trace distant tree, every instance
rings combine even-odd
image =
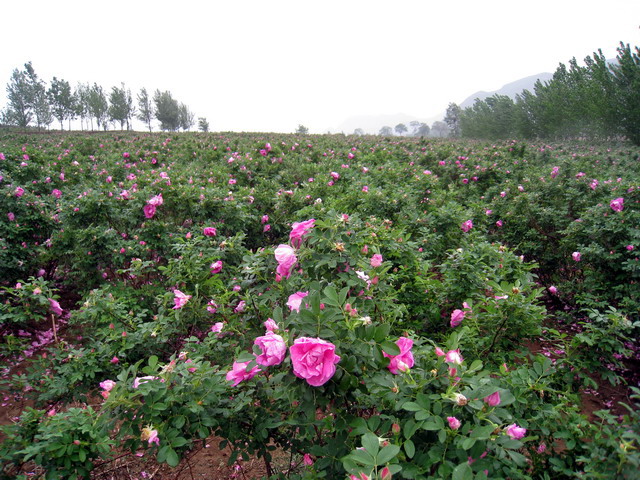
[[[137,118],[146,124],[150,133],[152,129],[151,124],[155,114],[154,107],[148,94],[146,88],[142,88],[140,92],[137,96],[138,104],[138,109]]]
[[[122,130],[124,130],[125,123],[127,125],[127,129],[130,129],[130,121],[133,114],[134,107],[132,103],[132,99],[130,90],[126,89],[123,82],[120,88],[114,86],[109,96],[109,104],[108,113],[111,120],[115,122],[119,122]]]
[[[183,131],[187,131],[191,129],[191,128],[195,123],[195,117],[193,113],[189,110],[188,106],[181,102],[179,109],[179,121],[180,127]]]
[[[74,95],[76,100],[75,104],[76,116],[80,118],[81,129],[84,130],[84,126],[86,122],[88,129],[88,121],[91,117],[89,110],[89,98],[90,88],[89,84],[85,84],[79,83],[74,91]]]
[[[436,121],[432,124],[431,129],[431,133],[435,136],[440,137],[444,137],[448,134],[449,130],[447,124],[442,121]]]
[[[417,136],[417,132],[420,127],[421,123],[420,121],[414,120],[409,123],[409,126],[411,129],[410,135],[415,136]]]
[[[102,87],[94,83],[88,93],[88,109],[91,117],[96,119],[97,126],[98,130],[102,127],[106,131],[108,127],[108,102],[103,90]],[[92,128],[93,130],[93,123]]]
[[[209,131],[209,124],[206,118],[204,117],[199,117],[198,120],[198,127],[199,131],[204,132],[206,132],[205,133]]]
[[[5,120],[7,123],[21,127],[27,127],[33,118],[34,92],[26,69],[31,68],[31,62],[25,63],[25,70],[21,71],[17,69],[13,70],[11,78],[6,88],[8,102],[7,109],[5,113]]]
[[[396,133],[401,136],[408,131],[407,126],[402,123],[400,123],[396,125],[394,129],[395,129]]]
[[[155,114],[156,118],[160,123],[161,130],[176,131],[180,128],[180,104],[174,99],[169,91],[161,92],[157,89],[153,98],[155,105]]]
[[[309,129],[303,125],[301,124],[299,124],[295,132],[297,134],[307,134],[309,133]]]
[[[450,132],[452,136],[457,137],[460,135],[460,120],[461,108],[457,104],[453,103],[449,103],[444,119],[444,122],[448,125]]]
[[[60,123],[61,130],[63,130],[63,121],[67,120],[71,121],[75,116],[75,100],[68,81],[53,77],[50,87],[47,93],[51,107],[52,112],[54,116]]]
[[[364,136],[365,134],[364,130],[361,128],[356,128],[353,133],[354,135],[359,136]]]
[[[32,98],[32,108],[35,118],[37,127],[40,128],[48,127],[53,121],[53,119],[46,90],[45,82],[41,81],[38,77],[30,62],[25,65],[25,70],[31,90]]]
[[[635,52],[632,51],[629,45],[621,42],[620,46],[618,47],[617,64],[612,66],[615,87],[618,94],[616,103],[619,129],[635,144],[640,146],[640,48],[635,46]]]
[[[424,123],[420,123],[418,128],[416,132],[416,136],[421,137],[426,137],[428,136],[430,132],[430,128],[428,124]]]
[[[387,126],[384,126],[380,129],[379,134],[379,135],[384,136],[393,136],[393,131],[391,127]]]

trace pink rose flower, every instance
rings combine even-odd
[[[581,261],[581,253],[576,251],[577,252],[573,252],[572,255],[573,260],[577,262]]]
[[[246,302],[243,300],[242,299],[234,309],[234,312],[237,313],[241,313],[245,311],[246,306]]]
[[[278,365],[283,361],[286,354],[287,348],[286,344],[283,338],[279,335],[269,331],[266,335],[258,337],[254,340],[254,345],[259,346],[262,351],[262,353],[256,357],[256,362],[261,365],[266,366]]]
[[[51,298],[49,298],[50,310],[52,313],[58,316],[62,315],[63,312],[59,303],[59,302]]]
[[[449,426],[452,430],[457,430],[459,429],[461,425],[461,421],[455,417],[447,417],[447,419]]]
[[[451,316],[450,325],[453,329],[454,328],[461,324],[464,318],[465,318],[466,312],[462,310],[458,309],[456,309],[452,312]]]
[[[106,380],[104,381],[99,383],[100,389],[101,387],[104,391],[109,392],[115,387],[116,384],[117,383],[111,380]]]
[[[184,306],[192,296],[191,295],[187,295],[180,291],[181,290],[176,289],[175,291],[174,289],[174,301],[175,307],[174,305],[173,309],[180,309],[184,307]]]
[[[508,436],[509,436],[513,439],[520,439],[524,437],[526,433],[527,429],[517,426],[514,422],[514,424],[509,425],[505,430]]]
[[[148,441],[149,446],[153,443],[154,443],[159,446],[160,442],[158,435],[158,431],[155,429],[150,428],[152,427],[146,427],[142,429],[141,438],[142,441]]]
[[[484,398],[484,402],[491,407],[493,407],[498,406],[501,402],[499,391],[497,391],[492,394]]]
[[[264,322],[264,326],[268,332],[272,332],[278,330],[279,330],[279,326],[277,324],[273,319],[269,318]]]
[[[388,358],[390,358],[390,362],[388,368],[392,374],[398,375],[402,372],[405,372],[414,366],[414,358],[411,351],[413,345],[413,341],[406,337],[401,337],[395,342],[400,350],[400,354],[396,355],[390,355],[383,351],[383,355]]]
[[[302,222],[295,222],[292,226],[292,230],[289,237],[290,238],[290,242],[293,247],[298,248],[302,242],[304,235],[305,237],[314,225],[316,219],[312,219]]]
[[[149,381],[154,380],[159,378],[155,376],[144,376],[142,377],[136,377],[132,386],[132,388],[137,389],[142,384],[148,383]]]
[[[556,295],[557,293],[557,288],[555,286],[551,286],[549,287],[549,291],[552,295]]]
[[[633,251],[635,247],[633,246],[635,245],[630,244],[625,247],[627,251]]]
[[[287,306],[291,309],[289,310],[299,312],[302,301],[308,294],[308,292],[297,292],[291,295],[290,295],[287,302]]]
[[[151,204],[148,204],[143,207],[144,214],[146,218],[151,219],[155,215],[156,211],[156,206]]]
[[[303,461],[304,465],[308,466],[312,466],[314,463],[313,459],[312,458],[309,454],[305,453],[303,457]]]
[[[620,197],[619,198],[613,199],[610,203],[610,207],[616,212],[620,212],[623,210],[624,204],[624,198]]]
[[[261,221],[262,224],[266,224],[269,220],[269,216],[265,214],[265,215],[262,216]]]
[[[163,199],[162,194],[158,194],[160,195],[157,195],[148,200],[147,204],[155,206],[161,206],[163,203]]]
[[[466,233],[472,229],[473,227],[473,225],[472,220],[467,220],[461,224],[461,229]]]
[[[212,227],[206,227],[203,229],[203,233],[205,236],[212,237],[217,235],[217,231],[216,228]]]
[[[217,312],[218,305],[217,305],[213,299],[209,301],[206,308],[209,313],[213,314]]]
[[[289,278],[291,270],[297,261],[297,256],[295,255],[295,251],[290,245],[281,244],[275,249],[274,254],[279,266],[275,269],[277,274],[284,278]]]
[[[247,368],[250,362],[234,362],[232,368],[226,375],[226,380],[234,382],[232,386],[236,386],[243,381],[248,380],[254,377],[259,371],[259,367],[257,366],[253,367],[251,370],[247,371]]]
[[[460,364],[462,364],[464,360],[458,348],[455,350],[451,350],[446,353],[445,357],[445,361],[449,363]]]
[[[223,262],[220,260],[218,260],[210,265],[211,273],[212,274],[216,274],[221,272],[223,266]]]
[[[335,354],[335,345],[319,338],[302,337],[295,340],[293,345],[289,348],[294,374],[299,378],[305,379],[310,386],[321,386],[330,380],[335,373],[336,369],[335,365],[340,361],[340,356]]]
[[[211,331],[215,333],[219,333],[223,330],[224,326],[224,323],[222,322],[217,322],[211,327]]]
[[[14,193],[16,197],[22,197],[25,191],[22,187],[18,186],[15,190]]]
[[[381,254],[374,254],[370,260],[370,265],[375,268],[378,267],[380,267],[383,261],[383,258]]]
[[[51,194],[57,199],[61,198],[62,194],[63,193],[60,190],[56,189],[53,190],[52,190]]]

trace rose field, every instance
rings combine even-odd
[[[0,131],[0,411],[0,479],[191,479],[195,478],[350,479],[638,479],[640,438],[640,148],[628,144],[571,141],[553,144],[375,136],[188,133],[27,133]]]

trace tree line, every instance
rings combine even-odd
[[[70,130],[72,120],[80,119],[81,129],[99,129],[108,130],[110,125],[119,125],[121,130],[131,130],[133,117],[143,122],[151,132],[153,120],[158,120],[161,129],[166,131],[189,130],[195,125],[195,117],[186,104],[177,101],[169,91],[156,90],[152,97],[144,87],[137,95],[135,103],[130,90],[123,83],[106,91],[98,84],[80,83],[73,89],[68,81],[54,77],[48,84],[38,77],[30,61],[24,65],[24,69],[14,69],[6,88],[8,104],[6,109],[0,113],[0,124],[22,127],[34,127],[47,130],[56,119],[62,131],[66,120]],[[208,131],[209,127],[207,120],[201,117],[198,122],[199,130]]]
[[[635,50],[621,42],[615,62],[608,62],[601,50],[585,58],[583,67],[573,58],[567,66],[561,63],[549,81],[535,83],[533,91],[525,90],[513,99],[504,95],[494,95],[483,100],[477,99],[473,106],[463,109],[455,104],[450,104],[444,119],[451,129],[451,134],[469,138],[499,139],[510,138],[538,138],[553,139],[576,138],[612,138],[625,137],[635,144],[640,144],[640,49],[635,46]]]

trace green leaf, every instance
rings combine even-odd
[[[375,457],[379,450],[379,441],[377,436],[370,432],[366,432],[362,437],[362,445],[368,453]]]
[[[166,455],[166,462],[169,466],[174,467],[175,467],[180,463],[180,459],[178,455],[173,449],[169,448]]]
[[[332,306],[341,307],[341,304],[338,298],[338,294],[334,286],[327,286],[324,291],[325,298],[323,303],[327,304]]]
[[[452,476],[452,480],[473,480],[473,472],[467,461],[463,463],[458,465],[454,470]]]
[[[407,411],[413,412],[417,412],[423,410],[423,407],[414,402],[407,402],[403,404],[402,408]]]
[[[413,458],[413,457],[415,453],[415,446],[412,440],[409,439],[405,441],[403,446],[405,451],[408,458]]]
[[[383,342],[388,336],[391,328],[389,324],[382,324],[375,327],[375,329],[374,340],[379,343],[379,342]]]
[[[490,438],[491,435],[495,429],[495,427],[491,425],[481,427],[475,427],[470,435],[471,438],[478,439],[482,440]]]
[[[361,464],[369,466],[375,466],[376,464],[373,456],[364,450],[355,450],[350,453],[348,457],[354,461]]]
[[[399,452],[401,448],[397,445],[390,444],[382,448],[378,454],[376,458],[376,462],[379,466],[387,463],[393,459]]]
[[[151,368],[155,368],[157,364],[158,360],[158,357],[154,355],[153,355],[149,357],[148,362],[148,366]]]
[[[388,354],[389,355],[398,355],[401,353],[400,349],[396,344],[396,343],[390,340],[385,340],[381,342],[381,346],[384,352]]]

